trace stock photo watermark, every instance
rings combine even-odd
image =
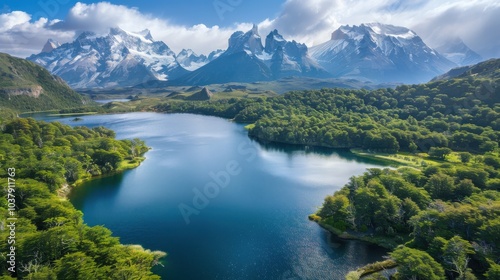
[[[7,240],[8,247],[7,260],[8,267],[7,270],[13,274],[17,273],[16,272],[16,220],[17,222],[16,213],[16,198],[15,193],[16,187],[15,178],[16,172],[15,168],[7,168],[7,183],[6,194],[8,211],[7,226],[8,232],[9,232]]]
[[[204,209],[209,205],[211,200],[216,198],[222,190],[230,185],[232,178],[239,175],[244,170],[240,162],[236,160],[229,160],[222,170],[209,172],[210,181],[200,188],[198,187],[193,188],[193,196],[192,201],[185,203],[179,203],[178,208],[187,226],[191,223],[190,217],[193,215],[199,215],[203,209]],[[245,161],[250,162],[254,160],[257,155],[257,149],[254,143],[249,141],[239,144],[237,150],[238,154],[245,156]]]
[[[218,16],[221,21],[224,20],[224,15],[229,12],[232,12],[239,6],[243,3],[243,0],[214,0],[212,4]]]

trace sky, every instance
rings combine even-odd
[[[83,31],[92,31],[104,36],[111,27],[119,27],[131,32],[149,29],[154,39],[163,41],[176,53],[189,48],[200,54],[206,54],[217,49],[226,49],[229,36],[234,32],[250,30],[252,24],[258,24],[260,36],[264,38],[271,30],[276,29],[287,39],[304,43],[310,47],[328,41],[333,31],[342,25],[358,25],[362,23],[377,22],[407,27],[415,31],[431,47],[436,48],[459,37],[472,49],[485,58],[500,57],[500,0],[456,0],[452,1],[410,0],[376,0],[368,1],[346,0],[212,0],[166,1],[126,0],[104,2],[61,0],[3,0],[0,4],[0,51],[21,57],[26,57],[35,53],[39,53],[46,41],[50,38],[62,43],[71,42]]]

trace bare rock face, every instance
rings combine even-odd
[[[39,85],[31,87],[23,87],[12,89],[4,88],[0,89],[0,94],[6,95],[11,96],[25,95],[30,97],[37,98],[43,93],[43,88]]]
[[[62,45],[58,42],[51,39],[49,39],[44,46],[41,52],[43,53],[47,53],[51,52],[55,49],[61,46]]]

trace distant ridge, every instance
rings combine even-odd
[[[446,73],[438,76],[431,80],[434,81],[445,80],[455,78],[463,78],[470,77],[483,78],[500,79],[500,59],[490,59],[483,62],[473,65],[460,67],[452,69]]]

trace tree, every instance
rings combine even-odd
[[[327,196],[324,201],[323,206],[319,213],[320,217],[332,217],[336,220],[344,220],[347,216],[347,209],[349,205],[349,200],[345,195],[337,194],[333,195],[335,196]]]
[[[488,280],[493,280],[500,279],[500,264],[492,264],[490,268],[488,270],[485,275]]]
[[[393,259],[398,263],[397,279],[405,279],[428,280],[444,280],[445,278],[444,271],[441,265],[432,258],[427,252],[406,247],[399,247],[390,254]]]
[[[80,162],[77,160],[73,158],[68,158],[70,159],[66,159],[64,166],[66,173],[65,171],[65,176],[68,183],[72,183],[76,181],[80,178],[80,174],[82,170],[82,166]]]
[[[76,252],[65,256],[56,262],[56,266],[55,269],[57,273],[57,279],[64,280],[79,280],[98,279],[98,271],[97,266],[93,259],[87,256],[81,252]]]
[[[491,155],[487,155],[483,157],[484,164],[491,166],[496,169],[500,168],[500,159]]]
[[[474,186],[473,182],[469,179],[464,179],[459,182],[456,186],[455,191],[455,197],[458,199],[462,199],[466,197],[471,196],[474,192],[478,192],[480,189]]]
[[[447,271],[448,270],[459,275],[456,279],[464,280],[466,275],[469,260],[470,261],[469,254],[475,254],[471,244],[457,235],[446,242],[442,249],[443,251],[443,260]]]
[[[430,194],[433,199],[439,199],[448,200],[453,198],[453,193],[455,188],[454,183],[454,179],[450,176],[442,173],[438,173],[431,176],[428,181],[424,187]]]
[[[472,160],[472,155],[468,152],[461,152],[460,154],[459,152],[460,159],[462,163],[466,163],[470,162],[471,158]]]
[[[117,168],[119,163],[123,160],[122,156],[117,152],[113,151],[114,152],[110,152],[103,150],[97,150],[92,156],[92,158],[95,163],[102,168],[103,167],[105,167],[108,163],[112,168],[116,169]]]
[[[480,144],[479,148],[481,152],[489,152],[493,151],[498,148],[498,143],[493,141],[487,141],[481,144]]]
[[[431,147],[428,153],[430,157],[437,158],[435,159],[445,160],[446,156],[450,154],[452,150],[446,147]]]

